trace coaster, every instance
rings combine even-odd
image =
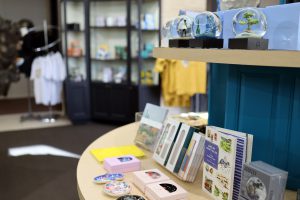
[[[131,190],[129,183],[125,182],[111,181],[113,182],[106,183],[104,186],[104,192],[108,195],[118,197],[124,195],[129,194]]]
[[[94,178],[94,182],[98,184],[102,184],[107,183],[111,181],[119,181],[124,179],[124,174],[120,173],[108,173],[106,174],[105,174],[98,176]]]
[[[124,195],[126,196],[122,196],[118,198],[116,199],[118,200],[145,200],[145,198],[137,195]]]

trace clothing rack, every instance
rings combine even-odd
[[[21,122],[29,120],[41,120],[42,122],[49,123],[54,123],[60,117],[58,114],[54,114],[52,106],[50,102],[49,101],[48,109],[48,113],[45,115],[35,115],[32,108],[31,95],[31,90],[30,81],[28,78],[27,82],[28,104],[28,113],[22,116],[20,120]],[[49,44],[48,31],[50,29],[54,29],[59,30],[59,28],[51,25],[48,25],[47,20],[43,20],[43,25],[44,41],[45,45],[44,46],[33,49],[34,52],[43,52],[49,53],[49,49],[59,44],[60,40],[59,36],[58,39],[50,43]],[[34,27],[30,29],[27,31],[29,32],[38,30],[38,28]]]

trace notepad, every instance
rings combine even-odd
[[[97,161],[102,162],[103,162],[105,158],[115,157],[120,156],[128,155],[132,155],[136,157],[141,157],[145,156],[144,152],[136,146],[134,145],[130,145],[128,146],[122,146],[106,148],[93,149],[90,151],[92,155],[96,158]]]

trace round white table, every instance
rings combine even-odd
[[[89,150],[97,148],[103,148],[115,146],[131,145],[134,144],[134,140],[139,124],[140,123],[132,123],[113,130],[100,137],[91,144],[88,147],[83,153],[79,161],[77,168],[77,181],[78,193],[81,200],[109,200],[116,199],[116,197],[111,197],[102,192],[103,185],[98,185],[93,182],[93,178],[98,175],[106,173],[106,169],[105,171],[101,162],[100,164],[91,154]],[[146,156],[141,159],[142,165],[142,170],[156,168],[160,170],[168,176],[174,181],[185,189],[189,192],[188,199],[191,200],[210,200],[211,198],[201,190],[201,185],[202,175],[201,168],[194,183],[187,183],[180,180],[175,176],[166,170],[154,161],[152,159],[152,154],[149,152],[144,150]],[[136,188],[132,182],[132,173],[125,173],[125,181],[129,181],[132,187],[131,194],[135,194],[146,197]],[[296,192],[287,191],[285,197],[286,200],[296,200]]]

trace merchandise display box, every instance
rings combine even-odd
[[[223,39],[207,38],[203,39],[190,39],[189,42],[189,47],[194,48],[223,48],[223,43],[224,43]]]
[[[288,172],[279,169],[261,161],[256,161],[249,164],[244,164],[243,175],[241,185],[241,190],[239,200],[263,199],[270,200],[284,200],[284,195],[288,173]]]
[[[139,188],[144,194],[147,185],[150,184],[163,181],[168,181],[170,180],[168,176],[167,176],[157,169],[148,169],[150,170],[145,170],[141,171],[133,172],[133,182],[137,188]]]
[[[141,166],[141,164],[140,160],[135,157],[131,155],[127,155],[125,156],[109,158],[106,158],[104,161],[104,170],[105,168],[108,172],[117,173],[122,173],[135,171],[140,170]]]
[[[151,200],[184,200],[188,199],[188,193],[184,189],[174,182],[170,180],[171,181],[165,181],[153,183],[146,186],[145,196]]]
[[[241,49],[258,50],[264,50],[268,49],[268,41],[267,39],[257,38],[230,38],[229,41],[228,48],[231,49]]]

